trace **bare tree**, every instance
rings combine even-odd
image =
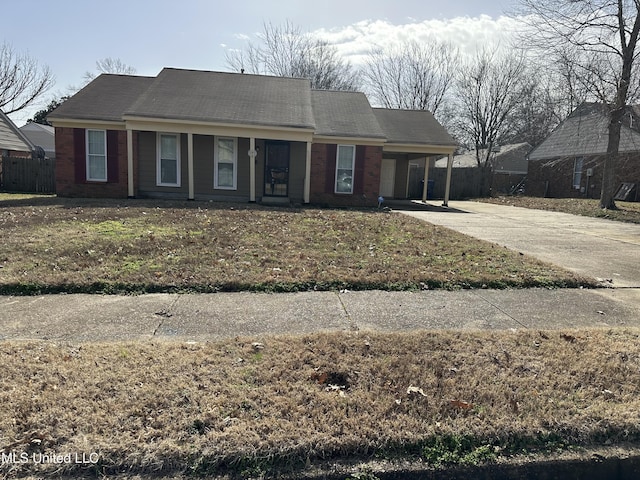
[[[604,209],[615,209],[615,179],[616,166],[618,161],[622,119],[628,102],[637,96],[640,87],[635,62],[637,56],[636,49],[640,28],[640,0],[546,0],[542,2],[535,0],[520,0],[521,12],[535,17],[535,21],[527,22],[533,30],[525,39],[530,46],[552,53],[556,53],[570,47],[573,52],[572,65],[581,83],[591,95],[608,107],[610,112],[607,153],[604,165],[600,207]]]
[[[358,90],[360,82],[358,72],[347,62],[340,58],[336,48],[325,41],[314,37],[307,33],[303,33],[300,29],[288,21],[282,25],[264,24],[259,44],[249,43],[246,49],[227,52],[227,64],[232,70],[264,75],[273,75],[287,77],[306,78],[310,79],[312,88],[321,89],[348,90]]]
[[[452,84],[459,61],[459,51],[450,44],[434,41],[427,43],[419,43],[415,41],[410,41],[387,50],[379,49],[371,54],[363,72],[368,87],[375,102],[387,108],[429,110],[436,116]]]
[[[94,72],[87,71],[84,76],[85,84],[89,83],[95,78],[102,73],[117,74],[132,75],[136,73],[136,69],[135,68],[124,63],[118,58],[107,57],[103,59],[96,61],[96,71]]]
[[[504,133],[504,141],[510,143],[521,143],[526,142],[534,146],[542,142],[558,124],[563,115],[564,107],[557,102],[555,92],[555,83],[552,79],[544,78],[527,69],[524,73],[519,91],[519,100],[509,116],[509,131]]]
[[[53,85],[54,77],[48,66],[40,66],[37,61],[25,54],[16,53],[10,44],[4,43],[0,47],[0,108],[7,114],[15,113],[29,106]]]
[[[499,56],[496,51],[482,50],[474,57],[462,63],[458,76],[455,95],[459,120],[457,127],[460,136],[468,140],[475,148],[477,164],[485,167],[489,162],[492,150],[510,134],[510,119],[520,102],[523,84],[525,64],[523,58],[512,54]]]

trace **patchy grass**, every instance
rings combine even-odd
[[[637,443],[640,438],[640,331],[631,329],[573,331],[465,332],[343,333],[237,339],[210,343],[155,342],[88,344],[56,344],[44,342],[0,342],[0,449],[18,454],[93,454],[91,464],[2,463],[0,474],[50,476],[77,474],[110,475],[114,473],[207,476],[226,474],[237,477],[284,474],[291,478],[325,461],[382,459],[419,460],[436,469],[454,464],[474,465],[522,454],[542,453],[603,444]]]
[[[0,231],[3,241],[0,251],[0,293],[26,294],[65,292],[109,293],[186,291],[205,292],[244,290],[267,291],[294,291],[314,289],[407,289],[436,288],[566,286],[591,285],[591,281],[495,245],[401,215],[376,211],[279,208],[211,203],[126,200],[76,200],[47,197],[7,200],[0,196]]]
[[[616,202],[618,210],[604,210],[599,207],[599,200],[589,199],[563,198],[547,198],[520,196],[499,196],[495,197],[477,199],[477,201],[507,205],[528,208],[562,212],[577,215],[608,219],[618,221],[633,223],[640,223],[640,202]]]

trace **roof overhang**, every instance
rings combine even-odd
[[[453,145],[438,145],[416,144],[386,143],[383,148],[383,152],[410,153],[430,155],[435,155],[442,154],[446,155],[453,154],[457,147]]]
[[[350,144],[363,145],[380,146],[384,147],[385,143],[385,139],[381,138],[372,138],[356,137],[340,136],[318,135],[313,135],[313,143],[324,144],[345,144],[352,145]]]
[[[121,121],[94,120],[90,119],[73,119],[49,117],[46,119],[55,127],[80,128],[86,129],[87,128],[91,128],[109,130],[126,130],[126,124]]]
[[[196,121],[141,117],[126,115],[123,118],[126,124],[126,129],[145,131],[155,131],[209,135],[251,138],[263,138],[273,140],[311,142],[313,138],[313,129],[276,126],[221,123],[204,122]]]

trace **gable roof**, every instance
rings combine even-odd
[[[34,146],[16,126],[6,114],[0,110],[0,149],[5,150],[10,150],[24,152],[31,152],[34,148]]]
[[[153,77],[108,74],[102,74],[95,79],[70,98],[66,100],[51,113],[47,117],[50,122],[59,119],[68,119],[122,122],[123,113],[127,110],[154,81]]]
[[[128,110],[124,112],[125,116],[185,120],[202,122],[301,128],[313,128],[314,124],[311,104],[310,81],[303,79],[165,68],[161,71],[148,88]]]
[[[377,139],[383,140],[387,138],[380,126],[365,94],[360,92],[317,90],[312,90],[311,94],[314,116],[316,125],[315,132],[317,136],[339,136],[343,137]]]
[[[373,111],[382,129],[385,133],[387,138],[387,142],[393,144],[415,144],[445,146],[455,147],[457,145],[455,141],[446,130],[435,118],[431,113],[425,110],[401,110],[378,108],[374,108]]]
[[[47,118],[54,123],[81,126],[85,122],[116,122],[136,128],[147,128],[151,122],[189,123],[201,131],[210,131],[210,127],[235,132],[245,128],[276,130],[285,131],[282,139],[302,136],[310,141],[313,136],[340,139],[366,140],[387,145],[410,146],[413,153],[422,153],[435,149],[441,153],[456,146],[455,141],[428,111],[372,109],[364,93],[320,90],[312,90],[308,79],[206,71],[165,68],[155,77],[102,74],[51,113]]]
[[[585,103],[580,106],[573,112],[539,145],[529,154],[529,160],[538,160],[554,158],[599,155],[606,154],[608,141],[609,116],[603,104]],[[640,151],[640,132],[630,128],[623,123],[621,132],[619,152],[625,152]]]
[[[30,122],[21,127],[20,126],[20,131],[30,140],[33,145],[40,146],[50,158],[55,157],[55,131],[54,127],[33,122]]]

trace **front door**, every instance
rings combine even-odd
[[[380,188],[379,192],[380,196],[387,198],[394,198],[395,171],[396,167],[396,163],[395,159],[389,159],[383,158],[382,161],[381,167]]]
[[[266,143],[265,162],[265,195],[269,196],[288,197],[288,191],[290,154],[290,146],[289,142],[271,141]]]

